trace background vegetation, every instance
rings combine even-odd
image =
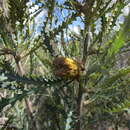
[[[109,129],[118,130],[119,128],[123,130],[128,128],[130,129],[129,119],[130,95],[130,78],[129,80],[130,72],[129,52],[130,36],[130,28],[129,1],[119,0],[70,0],[57,1],[55,0],[38,0],[34,1],[24,0],[4,0],[0,2],[0,113],[0,124],[1,129],[24,130],[105,130]],[[70,79],[63,79],[60,77],[55,77],[52,63],[56,56],[62,56],[71,58],[81,62],[85,65],[85,71],[81,73],[79,81]]]

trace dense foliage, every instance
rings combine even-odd
[[[54,0],[38,0],[34,1],[24,0],[5,0],[0,2],[0,113],[1,111],[0,118],[1,129],[5,129],[32,130],[99,130],[111,128],[118,130],[119,127],[123,129],[128,126],[128,117],[130,105],[130,81],[129,77],[130,69],[129,55],[130,29],[130,17],[129,13],[130,1],[118,0],[62,0],[58,1]],[[53,62],[55,58],[60,56],[65,57],[69,59],[67,64],[73,61],[77,61],[70,64],[72,71],[74,67],[78,67],[73,63],[77,63],[84,66],[85,70],[81,72],[77,71],[78,78],[73,78],[73,76],[65,75],[65,77],[55,76],[54,69],[60,72],[61,67],[54,68]]]

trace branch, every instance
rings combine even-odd
[[[91,28],[89,24],[89,23],[85,26],[87,26],[86,30],[87,32],[84,42],[84,46],[83,55],[83,59],[82,60],[85,65],[88,55],[88,51],[90,46],[90,42],[91,38],[90,33]]]
[[[76,129],[74,130],[80,130],[81,128],[81,119],[80,121],[81,113],[81,107],[82,99],[83,91],[83,87],[81,82],[80,80],[79,85],[78,95],[77,102],[77,112],[76,110],[77,114],[77,118],[78,118],[76,125]]]

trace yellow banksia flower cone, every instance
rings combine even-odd
[[[68,79],[73,78],[74,78],[78,79],[80,75],[80,72],[84,70],[84,69],[80,63],[75,60],[71,59],[72,58],[60,57],[56,57],[53,62],[54,68],[54,73],[57,77],[66,78],[70,78]]]

